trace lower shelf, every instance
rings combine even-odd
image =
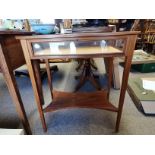
[[[53,91],[53,100],[45,109],[44,107],[44,112],[48,112],[57,110],[67,108],[89,108],[102,109],[111,111],[116,112],[118,112],[118,108],[113,105],[108,101],[107,97],[107,93],[106,91],[102,91],[88,92],[90,93],[84,92],[79,92],[73,93],[67,92]]]

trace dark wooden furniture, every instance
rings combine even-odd
[[[15,39],[15,36],[27,35],[31,35],[32,33],[33,32],[19,31],[14,31],[8,30],[6,31],[0,31],[0,72],[2,72],[9,90],[9,91],[14,103],[20,119],[27,134],[31,134],[31,130],[26,115],[19,91],[17,85],[14,75],[14,70],[21,66],[25,64],[25,60],[21,46],[20,41]]]
[[[75,107],[84,108],[94,108],[107,110],[112,111],[117,113],[117,118],[115,130],[119,132],[119,126],[127,87],[128,79],[131,63],[133,53],[138,32],[115,32],[111,33],[92,33],[70,34],[56,35],[34,36],[29,36],[17,37],[21,42],[30,76],[35,96],[37,103],[39,113],[44,131],[48,130],[47,128],[44,116],[44,112],[47,112],[57,110],[64,108],[71,108]],[[72,58],[76,59],[81,58],[94,58],[97,57],[105,57],[109,59],[108,74],[107,73],[108,79],[108,89],[104,90],[92,92],[75,92],[77,93],[60,92],[54,91],[52,85],[52,77],[50,73],[49,64],[49,59],[64,58]],[[118,107],[114,106],[109,100],[113,68],[113,58],[121,56],[125,56],[125,63],[119,100]],[[48,82],[50,87],[51,93],[52,101],[47,107],[43,108],[42,105],[42,95],[39,90],[38,79],[40,82],[39,69],[39,59],[44,59],[46,63],[46,67],[48,75]],[[109,40],[116,40],[118,39],[124,39],[124,45],[122,50],[118,49],[114,47],[109,44],[106,48],[102,47],[102,45],[98,44],[101,40],[105,40],[109,43]],[[44,45],[45,48],[38,48],[39,44]]]
[[[140,49],[140,48],[146,51],[147,52],[154,54],[155,52],[155,46],[154,48],[155,40],[155,20],[149,19],[143,19],[139,20],[135,20],[135,24],[134,22],[132,29],[130,30],[136,31],[134,30],[138,31],[137,30],[141,32],[138,36],[138,38],[136,44],[136,49]]]
[[[98,90],[101,90],[102,87],[101,86],[98,80],[96,80],[100,77],[96,75],[94,75],[92,68],[96,69],[97,71],[97,67],[95,66],[93,66],[93,59],[84,59],[83,61],[81,60],[79,61],[80,65],[80,66],[77,66],[79,67],[75,69],[78,71],[79,70],[78,68],[81,66],[82,66],[82,74],[79,76],[74,77],[77,79],[79,79],[79,82],[76,86],[75,91],[77,91],[84,85],[86,81],[90,81],[94,87]]]
[[[88,59],[78,59],[78,63],[79,63],[78,67],[76,68],[77,72],[81,67],[82,69],[82,74],[80,76],[76,76],[76,79],[79,79],[79,83],[77,85],[75,89],[75,91],[77,91],[84,85],[86,81],[90,81],[92,85],[97,89],[95,90],[101,90],[102,88],[102,87],[99,81],[99,76],[95,75],[94,74],[92,69],[98,70],[97,69],[97,67],[96,67],[94,62],[92,58],[91,60],[90,58]],[[76,27],[74,28],[73,26],[73,32],[80,33],[104,33],[111,32],[113,31],[113,27],[103,26],[101,27]],[[107,63],[106,58],[104,58],[104,62]]]

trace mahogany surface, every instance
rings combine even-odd
[[[67,108],[72,108],[76,107],[81,108],[90,108],[103,109],[116,112],[118,111],[118,109],[108,101],[107,97],[107,93],[106,91],[102,91],[88,92],[90,93],[85,92],[67,93],[68,92],[53,91],[53,99],[51,103],[44,109],[44,112],[48,112],[57,110]]]

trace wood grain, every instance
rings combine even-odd
[[[109,102],[108,101],[107,96],[107,92],[106,91],[102,91],[88,92],[90,93],[84,92],[70,93],[57,91],[53,91],[53,100],[50,105],[47,106],[44,110],[44,112],[48,112],[62,109],[67,108],[88,108],[103,109],[115,112],[119,111],[118,110],[116,107]]]

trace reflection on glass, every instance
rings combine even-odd
[[[36,43],[34,45],[35,50],[36,49],[40,49],[40,45]]]
[[[76,54],[76,47],[74,42],[72,42],[74,41],[70,42],[70,53],[75,54]]]
[[[54,43],[49,43],[51,53],[52,55],[52,51],[55,53],[59,54],[60,53],[59,50],[59,44],[58,43],[52,44]]]
[[[100,40],[96,40],[98,41],[74,41],[56,42],[48,42],[32,43],[32,45],[34,52],[35,55],[60,55],[79,54],[96,54],[111,53],[109,52],[116,53],[122,53],[122,51],[114,47],[116,45],[114,41]]]
[[[105,40],[101,40],[103,41],[100,41],[100,45],[102,52],[108,51],[109,50],[108,47],[110,46],[108,46],[106,41]]]
[[[100,43],[101,48],[103,48],[107,47],[107,44],[105,40],[102,40]]]

